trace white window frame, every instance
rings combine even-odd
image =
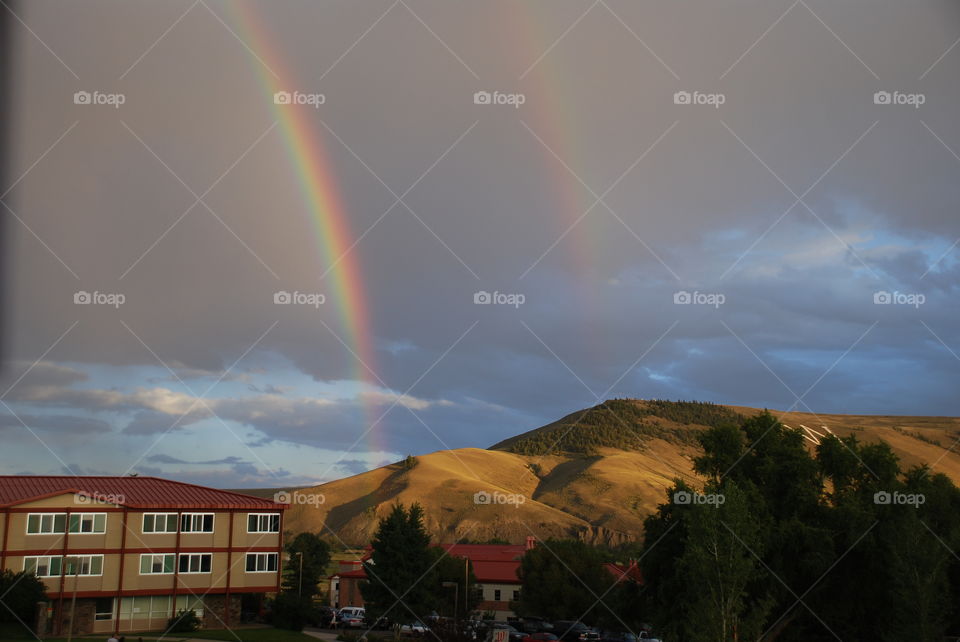
[[[29,560],[33,560],[34,564],[33,573],[38,577],[59,577],[62,573],[62,556],[58,555],[47,555],[43,556],[25,556],[23,559],[23,569],[26,573],[31,571],[27,568]],[[56,560],[59,567],[59,572],[55,574],[49,572],[45,574],[40,574],[39,570],[41,566],[41,560],[46,560],[45,567],[49,570],[53,564],[53,561]]]
[[[279,557],[277,552],[256,552],[254,553],[247,553],[245,557],[245,573],[277,573],[279,569]],[[255,570],[249,570],[249,564],[251,557],[255,558],[254,567]],[[270,557],[274,560],[273,564],[274,568],[272,570],[268,568]],[[263,570],[256,569],[261,563],[263,559]]]
[[[102,512],[98,513],[72,513],[67,516],[67,529],[70,534],[82,535],[91,534],[104,534],[106,530],[107,513]],[[91,531],[82,531],[83,522],[86,517],[91,518]],[[103,519],[103,530],[96,530],[96,520],[100,515]],[[78,530],[73,530],[71,522],[75,516],[78,518]]]
[[[26,522],[25,529],[27,535],[46,535],[53,534],[60,535],[65,533],[68,527],[67,512],[45,512],[43,513],[28,513]],[[35,532],[31,532],[30,527],[30,522],[33,517],[39,518],[39,530]],[[64,530],[60,531],[55,530],[57,516],[62,516],[63,520],[63,526]],[[49,517],[50,521],[50,530],[43,530],[43,517]]]
[[[208,512],[204,513],[182,513],[179,520],[181,533],[213,533],[215,530],[216,517],[214,513]],[[208,531],[202,529],[204,518],[210,515],[211,521],[211,529]],[[184,528],[184,523],[185,519],[189,519],[190,525],[189,529]],[[201,529],[194,529],[195,523],[199,519]]]
[[[64,576],[71,577],[75,575],[82,577],[98,577],[103,575],[103,560],[104,556],[100,554],[94,555],[68,555],[66,563],[63,555],[25,556],[23,570],[27,571],[27,565],[29,560],[35,560],[33,572],[39,577],[57,577]],[[70,559],[80,559],[81,569],[85,563],[88,568],[88,572],[81,572],[77,574],[71,572],[67,572],[67,567]],[[40,575],[37,571],[41,566],[40,560],[45,560],[48,573],[44,575]],[[49,572],[55,559],[59,566],[59,572],[55,574]],[[94,564],[94,560],[98,560],[100,569],[98,573],[91,573]]]
[[[247,518],[247,534],[258,533],[279,533],[280,527],[280,513],[248,513]],[[256,529],[250,530],[250,519],[254,517],[257,521]],[[267,528],[262,528],[265,520],[267,523]],[[272,528],[274,520],[276,523],[276,529]]]
[[[144,513],[141,522],[141,532],[144,534],[171,534],[176,533],[178,528],[179,528],[180,518],[178,514],[173,512],[165,513],[154,513]],[[164,526],[166,527],[170,516],[174,517],[174,530],[156,530],[157,518],[162,517],[164,522]],[[146,530],[146,519],[150,515],[153,519],[153,527],[155,529],[150,531]]]
[[[178,574],[208,574],[212,573],[212,567],[213,553],[181,553],[177,562]],[[194,571],[189,569],[194,558],[198,558],[198,567],[202,569],[203,557],[209,557],[209,570],[198,570]],[[181,564],[186,557],[188,570],[181,570]]]
[[[176,555],[172,553],[141,553],[140,558],[139,575],[172,575],[176,569]],[[153,558],[158,557],[165,558],[161,563],[161,569],[165,564],[166,558],[169,557],[173,558],[173,562],[171,566],[173,570],[169,571],[162,571],[156,572],[152,571],[153,559],[150,563],[151,569],[148,573],[143,571],[143,561],[145,557]]]
[[[95,621],[112,621],[116,618],[117,612],[117,600],[113,597],[103,597],[99,598],[95,598]],[[100,599],[110,600],[111,608],[110,612],[96,612],[96,600]],[[107,616],[109,617],[102,617]]]

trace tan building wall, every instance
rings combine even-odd
[[[69,602],[75,591],[84,605],[82,615],[77,614],[77,624],[87,632],[105,632],[114,630],[118,617],[124,631],[147,630],[165,624],[174,607],[172,596],[167,603],[160,597],[152,604],[150,596],[204,594],[223,618],[239,611],[239,597],[226,608],[228,577],[230,593],[276,591],[283,561],[281,533],[248,533],[248,514],[280,514],[279,510],[160,509],[147,511],[126,510],[115,504],[96,502],[70,493],[20,504],[0,514],[0,532],[3,538],[2,567],[20,572],[27,556],[102,555],[101,575],[41,577],[55,605],[61,596]],[[30,513],[63,513],[68,526],[70,514],[95,513],[105,515],[105,533],[27,533]],[[174,513],[179,514],[200,513],[213,514],[213,532],[181,533],[143,533],[144,513]],[[208,553],[212,556],[210,573],[180,573],[174,560],[174,573],[140,574],[141,554],[177,554]],[[277,572],[246,572],[246,556],[248,552],[277,554]],[[114,602],[114,620],[95,620],[93,613],[95,597],[118,597]],[[150,611],[157,604],[169,606],[170,610]],[[204,619],[213,617],[205,608]],[[63,617],[56,608],[55,619]],[[147,596],[146,603],[137,596]]]

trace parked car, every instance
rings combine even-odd
[[[331,628],[335,619],[337,614],[336,610],[328,606],[323,605],[315,607],[310,619],[310,625],[317,626],[323,628]]]
[[[337,626],[345,628],[362,628],[365,616],[365,609],[362,607],[347,606],[340,609],[337,615]]]
[[[557,636],[548,632],[543,631],[529,634],[524,638],[523,637],[522,642],[555,642],[559,640]]]
[[[508,635],[508,642],[521,642],[528,634],[520,631],[510,624],[502,621],[488,622],[486,633],[484,639],[488,642],[494,641],[494,633],[499,630],[506,630]]]
[[[531,616],[520,618],[517,628],[528,633],[551,632],[553,631],[553,624],[542,617]]]
[[[400,635],[424,636],[430,629],[424,623],[419,620],[411,623],[401,625],[400,630]]]
[[[557,621],[553,623],[554,628],[552,632],[560,638],[564,642],[599,642],[600,638],[598,633],[581,622],[577,621]]]
[[[633,634],[633,633],[621,631],[604,631],[600,637],[600,642],[637,642],[638,636]],[[642,631],[640,637],[643,637],[644,633]]]

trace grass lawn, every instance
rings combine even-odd
[[[233,631],[221,630],[207,630],[194,633],[176,635],[188,638],[236,642],[237,638],[244,642],[297,642],[316,641],[316,638],[298,632],[269,628],[260,628],[256,629],[238,629]],[[127,636],[129,642],[132,636]]]
[[[237,629],[232,633],[227,630],[207,630],[186,634],[178,633],[165,635],[163,642],[178,642],[185,639],[217,640],[228,642],[236,642],[238,637],[242,642],[302,642],[313,641],[317,639],[301,633],[271,628],[259,628],[255,629]],[[34,636],[18,627],[6,627],[0,624],[0,640],[7,642],[37,640]],[[158,632],[138,634],[126,634],[127,642],[136,642],[137,638],[141,635],[145,638],[145,642],[155,640],[162,634]],[[106,640],[107,634],[93,636],[73,637],[76,641]],[[44,638],[44,642],[66,642],[65,636],[56,638]]]

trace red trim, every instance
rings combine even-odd
[[[179,566],[182,519],[182,514],[177,513],[177,529],[175,541],[175,549],[172,597],[172,607],[171,618],[176,616],[176,608],[178,585]]]
[[[182,547],[178,549],[174,547],[136,548],[70,548],[69,555],[81,555],[102,554],[106,555],[133,554],[157,554],[181,552],[186,553],[222,553],[231,552],[235,553],[258,552],[277,552],[277,546],[257,546],[255,547],[235,547],[231,548],[223,547]],[[24,549],[22,550],[12,550],[5,552],[9,556],[21,556],[50,555],[49,549]]]
[[[278,504],[271,508],[246,507],[242,508],[222,507],[211,505],[180,505],[130,506],[120,507],[93,504],[82,510],[71,509],[75,512],[97,513],[110,512],[121,512],[128,510],[146,513],[175,512],[219,512],[242,513],[258,513],[265,514],[275,512],[281,512],[288,509],[290,505]],[[13,513],[65,513],[66,508],[49,507],[19,508],[11,506],[5,509]],[[33,501],[44,498],[38,497],[26,501]]]
[[[283,554],[284,516],[285,515],[282,511],[280,514],[279,535],[279,547],[276,549],[278,553],[277,578],[276,587],[275,589],[276,593],[280,593],[283,571],[283,566],[284,558]]]
[[[171,595],[157,589],[129,589],[123,591],[121,595],[125,597],[134,596],[159,595]],[[275,587],[271,586],[241,587],[234,587],[230,590],[234,593],[272,593]],[[117,596],[117,591],[77,591],[78,598],[104,597],[113,597]],[[223,595],[223,587],[211,587],[204,595]],[[47,596],[52,599],[61,597],[59,593],[47,593]],[[72,597],[72,591],[67,594]]]
[[[229,518],[229,525],[227,559],[226,588],[224,603],[224,625],[229,628],[230,621],[230,588],[233,554],[234,515],[231,511]]]
[[[124,508],[122,520],[122,531],[120,553],[120,559],[117,594],[115,600],[114,609],[115,607],[114,617],[116,624],[114,637],[118,637],[120,625],[119,610],[119,600],[122,595],[122,591],[124,576],[125,556],[125,550],[128,526],[128,511]]]
[[[62,633],[63,607],[63,596],[65,585],[66,572],[63,568],[63,559],[67,556],[68,548],[68,543],[70,527],[70,517],[71,513],[70,509],[65,509],[65,530],[63,534],[63,542],[61,562],[61,566],[60,587],[59,592],[60,596],[59,605],[59,611],[55,628],[57,636]],[[72,628],[73,622],[70,623]]]
[[[8,508],[4,513],[4,530],[2,540],[2,548],[0,548],[0,571],[6,568],[7,547],[10,519],[10,511]]]

